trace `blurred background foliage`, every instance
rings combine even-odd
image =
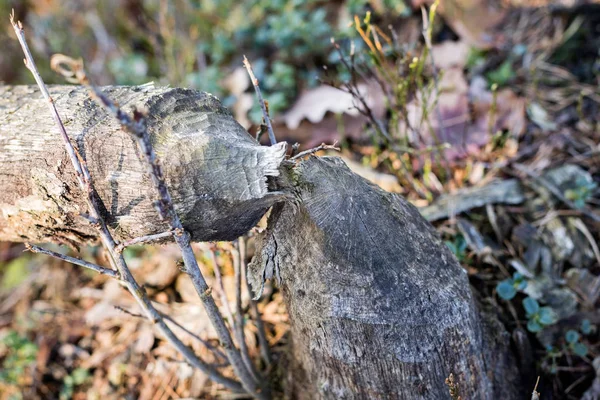
[[[288,108],[302,89],[315,86],[323,65],[337,66],[339,58],[329,42],[332,37],[342,40],[358,36],[351,26],[353,14],[362,15],[373,8],[368,0],[334,1],[310,0],[205,0],[201,1],[131,0],[92,1],[64,0],[60,1],[46,0],[36,1],[0,0],[0,13],[5,16],[14,8],[18,18],[25,22],[33,49],[42,60],[57,52],[83,58],[98,83],[132,85],[153,81],[174,86],[184,86],[211,92],[228,104],[231,100],[222,82],[235,68],[241,65],[242,55],[246,55],[252,62],[256,74],[275,114]],[[15,62],[14,51],[0,54],[0,82],[34,82]],[[377,3],[388,19],[411,12],[402,0],[385,0]],[[49,70],[48,63],[40,62],[40,68],[48,83],[63,83]],[[14,48],[7,28],[2,35],[9,50]]]

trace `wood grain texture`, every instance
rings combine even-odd
[[[282,193],[269,191],[266,179],[276,176],[286,150],[284,143],[271,147],[260,146],[233,118],[214,96],[202,92],[145,85],[140,87],[106,87],[104,92],[126,109],[134,106],[148,111],[148,128],[154,146],[161,161],[176,209],[193,240],[233,240],[251,228],[274,202],[282,198]],[[74,173],[45,102],[34,86],[0,86],[0,240],[44,242],[49,241],[74,245],[95,241],[95,230],[79,215],[86,212],[85,203],[76,184]],[[74,86],[52,86],[50,90],[71,139],[90,170],[94,185],[103,203],[105,216],[118,239],[126,239],[161,232],[167,225],[160,221],[153,203],[156,195],[137,153],[135,142],[112,117],[90,100],[85,89]]]
[[[339,158],[310,158],[288,173],[297,190],[297,202],[276,207],[271,215],[268,229],[261,241],[262,249],[250,265],[255,285],[259,287],[264,276],[278,276],[283,288],[292,326],[292,392],[297,399],[436,399],[450,398],[444,380],[452,372],[457,379],[462,399],[518,399],[514,361],[509,349],[509,339],[499,323],[490,331],[485,329],[471,294],[466,273],[432,227],[413,206],[398,195],[387,193],[351,172]]]

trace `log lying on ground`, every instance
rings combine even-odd
[[[214,97],[205,93],[185,89],[157,88],[151,85],[139,87],[112,87],[102,89],[113,99],[126,108],[133,106],[148,111],[148,128],[156,151],[160,158],[177,211],[194,240],[233,240],[255,225],[270,206],[283,195],[268,189],[267,179],[279,174],[278,168],[285,154],[285,144],[269,147],[259,146]],[[73,169],[62,144],[53,119],[37,88],[30,86],[0,86],[0,240],[41,242],[50,241],[72,245],[94,241],[96,232],[80,214],[86,212],[84,199],[77,186]],[[74,86],[53,86],[50,91],[76,149],[87,162],[95,187],[104,205],[106,219],[119,239],[127,239],[165,231],[168,224],[158,221],[154,201],[157,197],[136,151],[137,147],[130,135],[122,130],[118,122],[89,99],[87,90]]]
[[[517,398],[522,391],[503,328],[493,318],[481,317],[473,300],[464,271],[417,210],[400,197],[385,192],[349,171],[339,160],[311,158],[296,165],[283,161],[285,146],[260,147],[212,96],[189,90],[147,87],[131,88],[105,88],[106,93],[122,105],[143,106],[149,110],[148,125],[179,215],[195,240],[230,240],[246,232],[274,204],[265,238],[251,274],[259,284],[266,275],[275,274],[281,278],[292,325],[291,386],[294,398],[397,399],[448,398],[445,378],[453,372],[463,399]],[[94,241],[96,232],[80,215],[86,211],[73,171],[43,100],[33,87],[0,87],[0,240],[51,241],[76,245]],[[128,134],[89,100],[83,89],[63,86],[50,89],[67,129],[89,167],[108,220],[121,240],[165,230],[153,205],[154,194]]]
[[[259,291],[264,277],[277,276],[283,288],[292,326],[292,392],[298,399],[436,399],[449,398],[445,378],[453,373],[463,399],[514,399],[523,394],[506,331],[487,314],[485,327],[471,295],[466,273],[433,229],[412,205],[399,196],[385,192],[352,172],[337,158],[324,157],[308,159],[286,174],[296,189],[296,202],[275,206],[261,244],[262,248],[251,264],[252,285]]]

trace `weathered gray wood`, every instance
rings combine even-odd
[[[270,218],[268,229],[260,241],[262,247],[251,265],[254,286],[260,289],[262,278],[274,275],[280,278],[292,324],[292,393],[300,399],[449,399],[445,378],[452,372],[460,386],[462,399],[519,399],[519,379],[509,347],[509,339],[497,320],[492,330],[485,329],[472,297],[466,273],[429,224],[412,205],[399,196],[385,192],[352,172],[339,159],[325,157],[306,160],[286,174],[296,188],[296,202],[276,206]]]
[[[435,221],[452,215],[456,215],[474,208],[481,207],[490,204],[517,204],[521,203],[525,200],[525,196],[521,183],[516,179],[508,179],[493,182],[481,187],[474,187],[461,190],[454,194],[441,196],[434,202],[430,205],[422,208],[418,211],[429,221]]]
[[[250,229],[282,194],[268,190],[267,177],[276,176],[285,152],[285,144],[269,147],[260,146],[232,117],[216,98],[203,92],[146,85],[141,87],[108,87],[103,90],[122,106],[144,108],[148,111],[148,127],[156,150],[163,164],[168,185],[185,228],[190,231],[194,240],[232,240]],[[85,202],[76,184],[74,173],[46,104],[34,86],[0,86],[0,227],[0,240],[44,242],[51,241],[74,245],[95,240],[95,230],[79,215],[86,212]],[[96,189],[104,205],[107,219],[119,239],[127,239],[164,231],[167,225],[159,221],[153,202],[157,198],[136,152],[135,143],[113,118],[90,100],[85,89],[74,86],[54,86],[49,88],[74,145],[88,164]]]

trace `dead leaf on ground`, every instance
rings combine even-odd
[[[479,147],[485,145],[489,139],[487,134],[479,135],[475,132],[469,131],[470,116],[468,98],[468,85],[461,68],[449,68],[440,78],[438,87],[439,91],[437,106],[439,113],[434,109],[435,93],[425,99],[422,93],[418,93],[415,99],[407,105],[408,120],[415,130],[419,137],[410,136],[411,141],[416,148],[423,148],[447,143],[452,146],[444,152],[447,159],[452,160],[465,157],[471,152],[476,152]],[[400,132],[409,132],[402,122]],[[428,115],[424,114],[424,109],[429,110]]]
[[[355,116],[344,114],[340,115],[328,114],[318,123],[312,123],[307,120],[302,121],[297,129],[289,129],[284,122],[274,123],[274,129],[277,133],[278,140],[284,140],[293,143],[297,142],[301,144],[303,149],[315,147],[323,143],[332,143],[336,141],[341,141],[345,139],[351,139],[357,141],[361,141],[368,140],[364,127],[368,120],[365,116],[361,115]]]
[[[389,192],[393,192],[398,193],[402,192],[402,188],[398,182],[398,179],[393,175],[379,172],[369,167],[366,167],[354,161],[342,156],[343,160],[352,171]]]
[[[313,123],[317,123],[321,122],[327,113],[342,114],[340,113],[356,116],[360,115],[359,111],[355,108],[358,104],[352,95],[340,89],[325,85],[309,90],[303,93],[289,111],[284,114],[283,120],[289,129],[297,129],[302,121],[306,119]],[[376,116],[382,116],[385,106],[379,89],[373,85],[369,85],[362,83],[357,85],[359,91],[364,97],[366,102],[373,111]]]
[[[441,43],[433,45],[431,50],[436,67],[440,70],[445,70],[451,68],[451,67],[464,68],[467,62],[470,49],[469,45],[463,41],[452,41],[448,40]]]
[[[440,2],[439,13],[444,19],[447,24],[451,26],[454,32],[463,40],[470,45],[482,49],[487,49],[498,46],[502,42],[502,38],[499,33],[494,32],[493,28],[503,21],[507,13],[507,9],[503,7],[502,3],[495,0],[444,0]]]
[[[484,78],[479,76],[473,78],[468,92],[470,99],[472,105],[475,123],[479,130],[485,129],[489,131],[493,134],[500,130],[508,130],[512,136],[518,137],[524,133],[526,126],[525,99],[515,94],[512,90],[505,88],[497,91],[495,95],[487,88],[487,83]]]

